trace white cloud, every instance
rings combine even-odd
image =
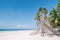
[[[17,27],[23,27],[21,25],[17,25]]]
[[[30,27],[27,25],[17,25],[17,27],[22,27],[22,28],[26,27]]]

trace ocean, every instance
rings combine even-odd
[[[19,31],[22,30],[20,31],[25,30],[34,30],[32,29],[0,29],[0,31]]]

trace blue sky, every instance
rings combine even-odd
[[[57,1],[58,0],[0,0],[0,29],[32,29],[36,28],[35,23],[36,23],[34,19],[35,15],[39,8],[40,7],[44,7],[48,9],[50,11],[52,8],[56,7]]]

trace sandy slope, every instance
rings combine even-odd
[[[35,36],[31,35],[28,35],[34,30],[27,30],[29,31],[25,30],[27,31],[16,31],[4,32],[0,32],[0,40],[60,40],[60,37],[56,36],[51,37],[45,36],[43,37],[39,35],[41,34],[33,35]]]

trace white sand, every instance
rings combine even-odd
[[[60,37],[56,36],[51,37],[45,36],[43,37],[39,35],[41,34],[33,35],[35,36],[29,35],[33,30],[27,30],[29,31],[25,30],[27,31],[16,31],[4,32],[0,32],[0,40],[60,40]]]

